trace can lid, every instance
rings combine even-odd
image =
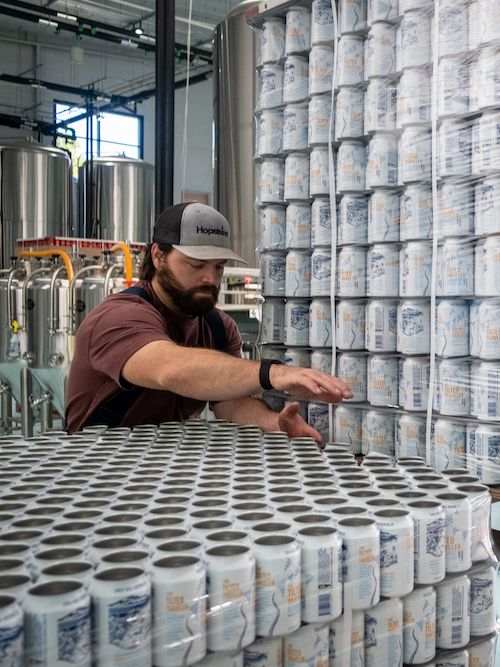
[[[374,512],[375,517],[388,517],[386,518],[395,517],[401,517],[410,515],[410,511],[400,508],[402,509],[385,509]]]
[[[455,492],[451,492],[447,493],[444,493],[436,495],[436,499],[445,500],[462,500],[467,498],[467,495],[465,493]]]
[[[83,584],[77,581],[71,580],[56,580],[43,583],[33,587],[28,592],[29,595],[40,596],[49,596],[67,594],[75,591],[83,587]]]
[[[376,520],[365,517],[353,517],[349,518],[343,519],[338,522],[341,526],[355,527],[359,527],[373,525],[374,525]]]
[[[489,489],[486,485],[478,484],[469,484],[461,485],[457,487],[457,491],[464,493],[489,493]]]
[[[299,535],[312,536],[320,536],[331,535],[337,533],[337,529],[330,526],[322,526],[317,525],[313,526],[309,526],[298,531]]]
[[[295,542],[295,538],[291,535],[283,534],[273,534],[260,537],[255,540],[255,544],[266,546],[274,546],[290,544]]]
[[[124,547],[128,547],[136,544],[137,540],[133,538],[108,538],[95,542],[93,545],[94,548],[103,549],[116,549]]]
[[[164,568],[177,568],[195,565],[201,561],[198,557],[189,555],[179,555],[177,556],[173,556],[162,558],[153,562],[153,567]]]
[[[239,544],[221,544],[223,545],[218,545],[207,550],[206,554],[210,556],[223,557],[238,555],[241,555],[249,552],[250,551],[249,547]]]
[[[200,542],[193,540],[174,540],[165,543],[158,546],[157,549],[161,551],[184,551],[198,548],[201,546]]]
[[[124,524],[119,524],[115,525],[110,525],[99,528],[95,530],[94,535],[122,535],[126,533],[131,533],[136,531],[136,527],[132,525]]]
[[[144,575],[144,570],[138,567],[124,567],[120,568],[110,568],[94,574],[94,578],[103,581],[120,581],[135,578]]]
[[[247,533],[243,531],[231,530],[227,530],[225,531],[220,531],[212,533],[206,536],[207,540],[222,542],[230,542],[236,540],[241,540],[247,538]]]
[[[16,598],[9,596],[0,596],[0,610],[3,609],[16,602]]]
[[[102,562],[111,563],[127,563],[145,559],[149,556],[149,552],[145,551],[137,549],[138,550],[132,550],[115,552],[107,555],[102,558]]]
[[[435,500],[422,500],[418,501],[414,501],[408,504],[410,508],[421,508],[426,509],[437,508],[438,506],[442,506],[442,505],[439,501]]]
[[[52,560],[70,558],[77,558],[83,556],[83,550],[76,548],[61,548],[59,549],[52,549],[44,551],[39,552],[35,557],[42,560]]]
[[[182,537],[187,535],[188,530],[181,528],[161,528],[150,531],[144,535],[148,538],[159,539],[169,539]]]
[[[86,539],[84,535],[76,533],[68,533],[70,534],[53,535],[43,539],[40,544],[51,546],[54,545],[59,545],[74,544],[75,542],[79,542]]]
[[[294,521],[301,523],[308,524],[322,523],[330,520],[329,516],[325,514],[318,514],[310,513],[302,515],[295,517]]]
[[[58,563],[48,566],[42,570],[42,574],[51,575],[70,576],[88,571],[94,569],[91,563],[84,561],[71,561],[69,562]]]
[[[8,575],[0,575],[0,589],[12,588],[18,586],[25,584],[31,581],[31,577],[27,575],[19,574],[12,574]]]

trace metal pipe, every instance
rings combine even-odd
[[[109,295],[110,283],[113,274],[116,268],[118,268],[121,270],[122,267],[118,264],[112,264],[106,273],[104,285],[104,296],[105,298]]]
[[[24,276],[25,272],[23,268],[15,268],[10,271],[7,283],[7,322],[9,330],[12,332],[14,331],[13,322],[11,297],[12,285],[14,279],[18,273],[22,273]]]
[[[106,268],[102,265],[93,265],[91,266],[84,267],[75,273],[70,283],[69,290],[69,316],[70,320],[68,328],[68,332],[74,334],[75,327],[74,318],[74,303],[75,297],[76,281],[83,275],[88,272],[93,271],[101,271]]]
[[[1,418],[0,428],[4,431],[8,433],[11,431],[12,415],[12,396],[10,387],[6,384],[1,383],[0,386],[0,402]]]
[[[32,392],[32,375],[28,367],[23,367],[21,370],[20,380],[21,378],[21,423],[22,435],[25,437],[33,437],[33,427],[34,423],[33,414],[30,403],[30,399]]]
[[[29,284],[37,275],[41,275],[50,272],[51,268],[39,268],[30,273],[23,281],[22,292],[22,308],[23,322],[22,327],[18,328],[23,331],[27,329],[26,319],[27,321],[26,314],[27,289]]]
[[[42,403],[40,407],[40,411],[41,433],[49,431],[52,426],[52,402],[48,399]]]
[[[174,111],[175,81],[175,0],[156,0],[156,67],[155,71],[156,81],[155,112],[155,208],[156,218],[167,207],[173,205],[174,161]]]
[[[50,318],[49,335],[53,335],[57,332],[58,320],[58,314],[57,301],[55,298],[55,292],[56,282],[58,278],[60,273],[66,270],[66,266],[59,266],[53,273],[51,277],[50,290]]]

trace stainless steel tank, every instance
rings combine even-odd
[[[260,236],[258,215],[253,206],[256,189],[254,164],[252,160],[255,149],[255,127],[253,114],[258,98],[258,80],[255,70],[257,59],[257,37],[246,21],[246,12],[258,3],[253,0],[248,0],[236,6],[216,28],[214,46],[214,98],[215,146],[214,195],[215,207],[229,220],[232,230],[233,249],[248,262],[250,267],[258,267],[258,259],[255,251]]]
[[[85,224],[85,237],[90,238],[98,238],[106,240],[150,242],[154,220],[154,166],[141,160],[122,157],[100,158],[92,160],[92,203],[86,197],[88,179],[90,172],[90,164],[86,162],[79,170],[79,180],[80,212],[84,220],[92,220],[90,229]],[[84,228],[80,220],[80,229]],[[91,211],[87,210],[90,205]]]
[[[26,335],[23,329],[22,300],[22,286],[24,273],[22,269],[15,270],[7,276],[0,278],[0,381],[9,387],[16,402],[21,404],[21,369],[27,366],[27,362],[24,356],[26,352]],[[11,344],[14,332],[10,326],[15,320],[21,329],[17,334],[18,346]]]
[[[74,307],[74,312],[75,332],[77,332],[80,325],[88,314],[110,294],[117,293],[128,288],[124,283],[123,270],[122,266],[118,264],[114,264],[105,274],[91,274],[76,282],[75,288]]]
[[[71,161],[64,151],[32,142],[17,140],[4,140],[0,138],[0,203],[1,245],[0,262],[2,267],[9,267],[9,259],[13,254],[17,239],[39,238],[47,236],[70,236],[72,209],[72,174]]]

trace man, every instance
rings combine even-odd
[[[339,379],[310,369],[283,366],[271,361],[249,361],[241,358],[241,339],[234,320],[227,314],[215,308],[225,264],[229,260],[245,262],[230,249],[229,224],[223,216],[212,208],[198,203],[173,205],[161,214],[155,226],[152,245],[148,247],[137,285],[123,293],[109,296],[87,316],[77,332],[75,353],[68,380],[66,419],[69,432],[75,432],[88,425],[105,423],[112,426],[182,420],[198,416],[209,400],[216,417],[244,424],[257,424],[265,431],[284,430],[291,436],[314,436],[319,443],[322,437],[297,414],[299,406],[296,402],[279,413],[274,412],[262,401],[253,397],[264,389],[274,388],[304,399],[318,399],[333,403],[352,397],[349,387]]]

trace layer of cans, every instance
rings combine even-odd
[[[345,666],[354,654],[361,664],[444,664],[451,650],[484,655],[493,648],[497,629],[494,607],[495,567],[489,528],[491,499],[487,488],[448,471],[438,474],[419,457],[400,458],[395,468],[389,456],[372,451],[359,466],[349,448],[330,443],[321,452],[312,438],[289,439],[284,433],[261,433],[259,427],[193,420],[127,429],[88,428],[73,436],[55,433],[36,438],[0,438],[0,478],[2,506],[0,517],[0,648],[13,665],[98,665],[129,664],[160,667],[257,664],[263,667],[327,664],[332,659]]]

